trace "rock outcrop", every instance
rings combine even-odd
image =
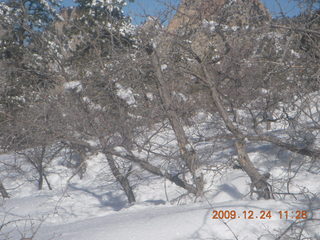
[[[224,53],[226,47],[225,43],[228,36],[234,37],[237,31],[245,31],[267,23],[271,18],[269,12],[259,0],[182,0],[176,14],[168,25],[167,30],[175,35],[185,36],[189,41],[193,52],[197,54],[201,58],[206,56],[210,53],[217,56]]]
[[[192,29],[200,26],[205,21],[212,21],[226,25],[240,27],[252,24],[260,24],[271,19],[270,15],[262,3],[258,0],[182,0],[176,14],[168,26],[168,30],[171,32],[175,32],[184,28]]]

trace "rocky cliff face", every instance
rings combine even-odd
[[[200,26],[205,21],[213,21],[217,23],[232,26],[236,26],[240,27],[251,24],[260,24],[271,19],[271,18],[267,10],[259,0],[182,0],[176,14],[170,23],[168,29],[171,33],[185,28],[195,28]]]
[[[198,55],[201,58],[214,51],[217,56],[225,51],[225,43],[228,37],[233,37],[240,31],[244,32],[249,29],[251,29],[264,24],[271,20],[271,16],[260,0],[182,0],[176,14],[168,26],[167,30],[175,35],[185,36],[190,42],[192,51]]]

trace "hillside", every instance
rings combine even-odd
[[[273,19],[259,0],[182,1],[177,9],[167,1],[167,11],[156,17],[150,17],[140,26],[133,25],[123,12],[126,1],[76,1],[76,7],[59,9],[59,3],[54,1],[27,1],[24,5],[12,0],[0,2],[0,164],[0,239],[36,240],[177,239],[286,239],[320,239],[319,158],[320,129],[319,10],[309,2],[301,1],[302,14],[292,18],[286,17]],[[166,19],[171,9],[174,13],[173,19]]]

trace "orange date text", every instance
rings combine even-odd
[[[308,212],[305,210],[298,210],[294,211],[284,210],[275,211],[267,210],[256,211],[250,210],[239,211],[233,210],[213,210],[212,213],[211,219],[258,219],[262,220],[277,219],[282,219],[286,220],[293,219],[307,219],[308,217]]]

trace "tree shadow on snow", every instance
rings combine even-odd
[[[166,203],[164,200],[148,200],[144,201],[146,203],[150,203],[154,205],[162,205]]]
[[[111,192],[107,192],[102,194],[98,194],[85,188],[75,186],[75,185],[70,184],[69,187],[74,190],[81,191],[87,193],[98,200],[102,207],[110,207],[115,211],[119,211],[127,206],[127,201],[122,198],[124,197],[115,195]]]
[[[222,191],[226,193],[232,197],[232,198],[237,199],[242,199],[244,195],[241,193],[239,191],[235,186],[232,186],[228,184],[223,184],[218,187],[220,191]]]

